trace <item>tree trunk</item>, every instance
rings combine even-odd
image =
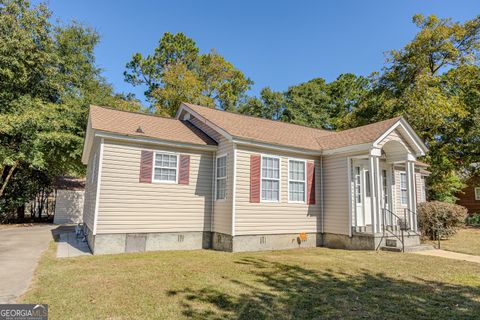
[[[25,220],[25,205],[20,206],[22,207],[17,208],[17,219],[19,223],[23,223]]]
[[[18,165],[18,162],[15,162],[13,166],[11,166],[9,170],[6,178],[2,183],[2,185],[0,189],[0,196],[1,198],[3,194],[7,185],[13,174],[15,170]],[[3,172],[3,167],[2,169],[2,174]]]

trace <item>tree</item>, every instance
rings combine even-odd
[[[270,119],[278,120],[282,117],[285,107],[285,100],[283,92],[277,92],[273,91],[268,87],[261,89],[260,95],[260,99],[255,97],[249,97],[242,105],[239,109],[240,113],[251,115],[263,118]]]
[[[199,54],[199,50],[193,40],[182,33],[173,34],[165,33],[159,42],[159,46],[155,50],[154,54],[144,57],[139,53],[134,54],[131,61],[126,64],[125,81],[135,86],[145,85],[147,89],[144,93],[154,108],[156,113],[173,116],[182,101],[220,108],[226,110],[235,110],[238,106],[240,101],[253,82],[215,51],[205,54]]]
[[[426,142],[430,149],[427,160],[431,165],[432,174],[429,179],[430,195],[433,199],[451,202],[455,200],[454,194],[462,188],[462,181],[458,174],[466,168],[474,161],[478,162],[478,150],[475,146],[478,141],[478,125],[471,122],[478,118],[478,55],[480,47],[480,17],[461,23],[453,22],[449,19],[440,19],[434,16],[425,17],[417,14],[412,21],[421,29],[413,40],[400,51],[392,50],[382,74],[372,74],[372,90],[350,118],[348,125],[353,126],[381,120],[399,115],[403,115]]]
[[[91,28],[86,28],[77,23],[62,26],[50,24],[51,13],[43,3],[33,8],[28,1],[0,1],[0,215],[29,200],[33,189],[27,186],[48,186],[55,176],[64,174],[83,175],[85,168],[80,162],[86,125],[89,104],[104,104],[126,108],[140,108],[133,97],[115,95],[110,85],[101,77],[99,68],[95,66],[93,50],[100,38]],[[25,188],[19,187],[19,180],[24,184]]]

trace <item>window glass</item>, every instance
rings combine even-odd
[[[154,174],[154,181],[169,182],[177,182],[177,155],[171,154],[155,153]]]
[[[223,157],[218,157],[216,161],[216,198],[217,200],[221,200],[226,198],[226,188],[227,166],[227,156],[221,156]]]
[[[306,171],[305,173],[306,162],[304,161],[293,160],[289,160],[289,201],[296,202],[305,202],[306,196]]]
[[[405,172],[401,172],[400,175],[400,188],[401,196],[400,194],[401,199],[401,203],[402,205],[406,205],[408,200],[407,187],[407,177]]]
[[[262,200],[267,201],[279,201],[280,174],[280,159],[272,157],[262,157],[262,188],[261,192]]]

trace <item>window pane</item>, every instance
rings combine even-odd
[[[293,181],[289,182],[289,197],[290,201],[304,202],[305,200],[305,183],[303,182],[291,182]]]
[[[155,168],[154,173],[154,178],[155,180],[168,181],[176,181],[176,171],[175,169]]]

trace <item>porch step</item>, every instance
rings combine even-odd
[[[432,250],[435,248],[431,245],[425,244],[420,244],[422,245],[410,246],[406,246],[405,248],[405,252],[415,252],[428,250]],[[400,247],[393,247],[383,246],[379,249],[383,251],[396,252],[402,252],[402,248]]]

